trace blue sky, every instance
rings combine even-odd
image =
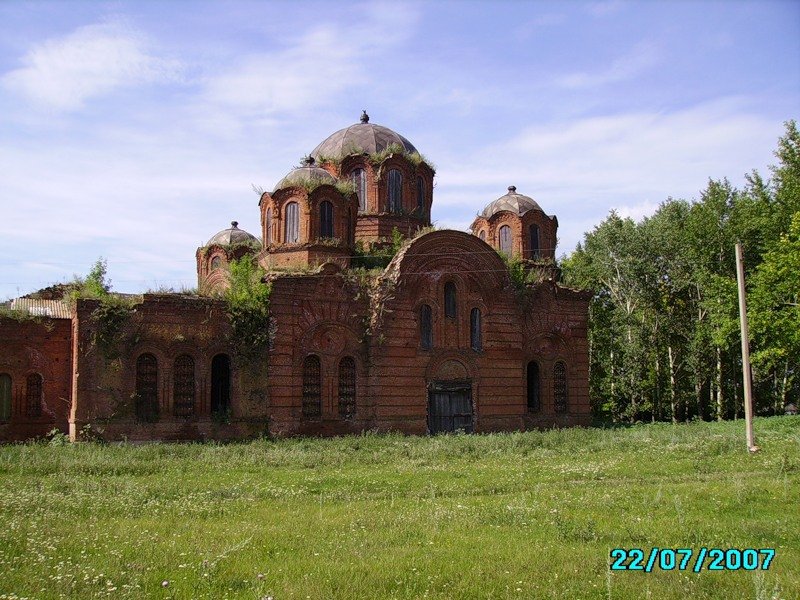
[[[766,174],[785,120],[798,117],[800,102],[800,2],[438,2],[434,3],[170,2],[0,2],[0,300],[86,273],[98,256],[106,257],[114,290],[125,291],[196,284],[194,251],[233,219],[256,236],[260,231],[255,185],[268,189],[329,134],[357,121],[361,110],[411,140],[437,167],[432,218],[440,226],[466,230],[478,210],[514,185],[559,219],[559,254],[567,253],[613,208],[637,219],[652,213],[666,197],[695,199],[709,178],[727,177],[737,186],[753,168]]]

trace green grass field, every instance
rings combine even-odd
[[[800,598],[800,417],[756,419],[756,438],[763,451],[751,457],[744,448],[744,422],[642,425],[626,429],[578,429],[496,435],[423,438],[377,435],[331,439],[299,439],[224,445],[17,445],[0,448],[0,598],[302,598],[694,598]],[[777,548],[775,559],[767,571],[609,571],[610,548],[665,548]]]

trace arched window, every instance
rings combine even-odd
[[[481,230],[479,234],[479,239],[483,240],[481,241],[486,241],[486,232],[485,230]]]
[[[286,205],[284,217],[285,222],[284,241],[286,243],[297,243],[299,240],[299,208],[297,202],[291,202]]]
[[[136,365],[136,399],[135,412],[138,419],[149,422],[157,420],[159,411],[158,400],[158,367],[157,360],[153,354],[145,353],[138,357]]]
[[[359,203],[358,211],[362,212],[366,211],[366,174],[363,168],[358,168],[353,171],[351,176],[354,184]]]
[[[352,357],[343,357],[339,364],[338,394],[339,412],[340,416],[346,419],[353,417],[356,411],[356,375],[355,362]]]
[[[272,244],[272,208],[268,207],[266,211],[266,221],[265,244],[268,246]]]
[[[417,202],[417,206],[419,214],[422,215],[424,214],[425,204],[425,182],[421,176],[417,176],[416,181]]]
[[[212,358],[211,379],[211,414],[224,415],[230,411],[230,390],[231,386],[230,379],[230,360],[227,354],[218,354]]]
[[[529,412],[538,412],[541,410],[540,389],[540,376],[539,365],[534,361],[530,361],[527,366],[527,408]]]
[[[194,414],[195,406],[195,367],[193,358],[185,353],[176,358],[174,363],[173,386],[173,412],[175,416],[185,417],[189,417]]]
[[[472,308],[470,315],[470,332],[471,348],[476,351],[482,351],[481,316],[481,312],[479,308]]]
[[[559,361],[554,365],[553,378],[553,390],[554,408],[555,412],[563,413],[568,411],[568,394],[566,374],[566,367],[564,361]]]
[[[402,201],[402,175],[400,171],[396,169],[391,169],[388,173],[388,187],[387,191],[389,212],[394,213],[401,213],[403,204]]]
[[[432,323],[432,310],[430,306],[425,304],[420,307],[420,344],[422,348],[427,350],[431,349],[433,344]]]
[[[529,226],[530,259],[536,259],[540,258],[539,231],[538,225],[533,224]]]
[[[11,401],[12,389],[12,380],[10,375],[3,373],[5,374],[0,374],[0,422],[6,422],[10,420],[11,416],[11,411],[12,405]]]
[[[321,416],[321,366],[319,357],[315,355],[309,355],[305,360],[303,366],[302,412],[303,416],[312,418]]]
[[[26,385],[26,416],[30,418],[35,418],[41,416],[42,408],[42,376],[37,373],[33,373],[27,376]]]
[[[511,228],[507,225],[502,225],[499,230],[499,248],[501,252],[511,257],[512,249],[512,241]]]
[[[320,203],[320,238],[334,238],[333,210],[333,204],[327,200]]]
[[[214,256],[211,261],[210,266],[211,270],[213,271],[219,269],[221,265],[221,257],[219,256]]]
[[[445,317],[452,318],[456,318],[457,309],[456,300],[456,285],[452,282],[447,282],[444,287]]]

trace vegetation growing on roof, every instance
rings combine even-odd
[[[515,256],[508,256],[507,254],[497,251],[508,269],[509,277],[519,299],[528,301],[531,288],[547,279],[547,267]]]
[[[424,163],[435,171],[434,164],[423,155],[417,151],[409,152],[400,144],[396,143],[392,143],[383,150],[378,152],[372,153],[367,156],[371,164],[378,165],[382,163],[391,155],[400,155],[416,166]]]
[[[230,262],[230,285],[224,295],[227,305],[227,314],[233,330],[232,344],[238,355],[248,360],[252,360],[259,356],[269,347],[270,337],[269,303],[271,286],[263,281],[265,272],[247,256]]]
[[[205,261],[209,256],[213,249],[219,248],[223,250],[228,257],[236,255],[242,251],[247,251],[247,252],[259,250],[261,245],[259,240],[255,239],[251,239],[246,241],[229,244],[213,244],[208,246],[204,246],[201,251],[201,256]]]
[[[317,158],[317,164],[330,164],[340,167],[344,160],[354,155],[366,155],[369,161],[374,165],[379,165],[387,158],[392,155],[399,155],[404,157],[411,163],[416,166],[424,163],[435,172],[436,170],[434,163],[425,156],[417,151],[409,152],[399,143],[392,143],[383,150],[378,152],[368,154],[364,152],[358,147],[353,145],[343,150],[341,154],[333,156],[322,155]]]
[[[354,182],[350,179],[338,180],[334,187],[343,195],[348,196],[356,192],[356,186]]]
[[[391,238],[381,240],[377,242],[365,244],[360,240],[355,243],[355,253],[351,262],[353,268],[358,269],[368,269],[385,268],[391,261],[406,241],[406,237],[396,228],[393,228]]]
[[[42,316],[32,315],[28,310],[12,309],[9,301],[8,303],[0,303],[0,318],[12,319],[19,322],[32,321],[38,321],[42,320]]]
[[[86,277],[76,277],[73,290],[69,293],[69,302],[73,307],[78,299],[91,299],[98,300],[99,304],[90,315],[95,325],[93,335],[93,343],[97,345],[108,358],[114,358],[117,354],[116,348],[118,344],[120,332],[132,313],[136,304],[141,303],[141,296],[125,296],[111,292],[111,283],[107,276],[107,261],[101,256],[94,264]]]

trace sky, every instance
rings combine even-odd
[[[242,228],[260,237],[257,187],[269,190],[326,136],[357,121],[361,112],[408,138],[436,167],[432,218],[438,227],[466,230],[479,210],[513,185],[559,219],[559,255],[568,254],[612,209],[638,220],[653,213],[666,198],[696,199],[709,180],[726,177],[738,187],[753,168],[766,175],[786,120],[800,117],[800,2],[621,2],[332,2],[152,1],[32,2],[0,1],[0,301],[87,273],[98,257],[105,257],[114,291],[128,292],[196,286],[195,249],[236,219]]]

